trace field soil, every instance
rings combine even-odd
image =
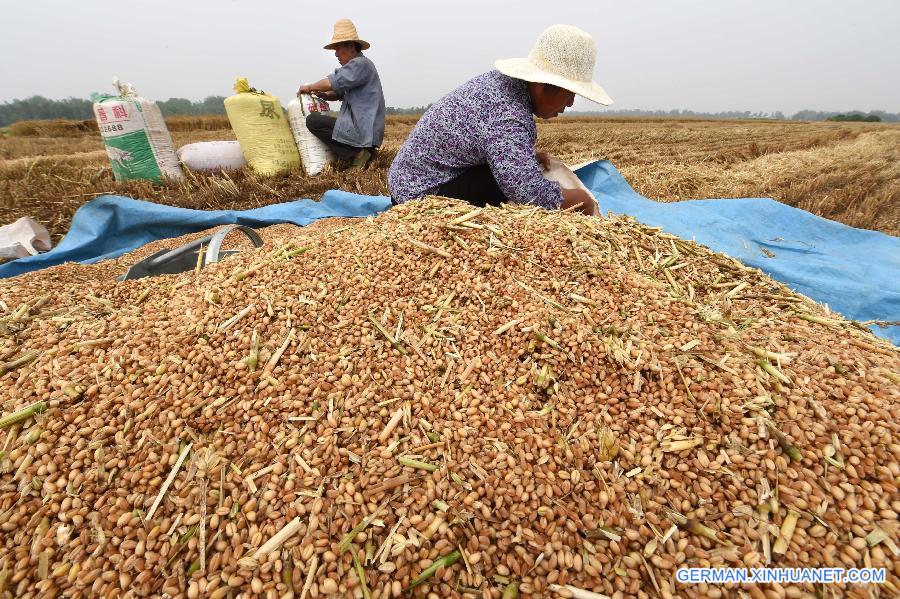
[[[720,121],[565,117],[539,123],[539,148],[551,152],[571,164],[598,159],[611,160],[636,190],[649,198],[667,202],[703,198],[768,197],[848,225],[900,235],[900,127],[888,124],[763,121]],[[262,177],[248,171],[216,175],[189,173],[182,182],[163,186],[142,182],[115,183],[97,128],[91,121],[36,121],[15,124],[0,134],[0,225],[28,215],[45,224],[57,243],[68,229],[73,213],[85,202],[101,194],[118,194],[179,206],[202,209],[244,209],[304,197],[318,199],[326,190],[337,189],[366,194],[387,194],[386,173],[395,154],[416,123],[417,116],[389,117],[384,145],[375,160],[366,171],[348,171],[341,165],[330,167],[318,177],[307,177],[300,171],[273,177]],[[225,117],[177,117],[167,120],[176,148],[191,142],[235,139]]]

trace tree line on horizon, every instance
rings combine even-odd
[[[662,110],[618,109],[614,110],[566,113],[576,116],[586,115],[728,119],[764,119],[814,121],[831,120],[839,121],[900,122],[900,113],[889,113],[881,110],[840,112],[830,111],[802,110],[788,117],[779,110],[771,113],[744,111],[702,112],[682,109]],[[16,122],[26,120],[60,119],[85,120],[93,118],[92,102],[86,99],[70,98],[59,100],[48,99],[41,96],[34,96],[24,99],[17,99],[0,104],[0,126],[4,127]],[[210,96],[202,100],[194,101],[182,98],[172,98],[157,102],[164,116],[190,115],[225,115],[224,96]],[[422,114],[429,106],[407,108],[387,107],[385,112],[390,115]]]

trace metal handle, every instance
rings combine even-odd
[[[264,242],[254,229],[236,224],[226,226],[215,233],[202,237],[170,251],[148,260],[146,266],[151,268],[173,260],[185,254],[190,253],[204,245],[208,245],[204,264],[219,262],[221,246],[226,236],[234,230],[239,230],[245,234],[256,247],[260,247]]]
[[[159,255],[148,260],[146,266],[151,268],[175,259],[184,254],[189,253],[210,241],[212,234],[193,241],[189,243]]]
[[[225,238],[229,233],[235,230],[243,232],[257,248],[263,246],[263,240],[254,229],[240,225],[236,225],[232,224],[225,227],[208,238],[209,244],[207,248],[204,264],[215,263],[219,261],[221,248]]]

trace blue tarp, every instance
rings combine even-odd
[[[900,321],[900,239],[878,232],[852,228],[768,199],[722,199],[661,203],[648,199],[635,192],[610,162],[600,161],[582,167],[576,173],[600,200],[602,210],[634,216],[638,220],[727,254],[760,269],[794,289],[854,320]],[[305,224],[330,216],[363,217],[381,212],[390,206],[389,199],[329,190],[319,202],[300,200],[243,211],[201,211],[165,206],[118,196],[103,196],[85,204],[75,213],[69,233],[53,251],[0,265],[0,279],[70,261],[90,263],[116,257],[157,239],[179,236],[223,224],[236,223],[256,227],[279,223]],[[900,327],[873,327],[874,332],[900,346]]]
[[[660,227],[670,233],[699,243],[735,258],[747,265],[758,268],[789,287],[854,320],[900,322],[900,239],[883,233],[850,227],[767,198],[695,200],[667,203],[650,200],[636,193],[609,161],[598,161],[580,168],[575,172],[599,200],[602,211],[628,215],[647,225]],[[900,346],[900,326],[883,327],[872,326],[874,333]]]
[[[320,202],[306,199],[271,205],[244,211],[225,210],[205,211],[167,206],[120,196],[101,196],[81,206],[74,215],[69,232],[57,247],[46,253],[19,259],[0,266],[0,279],[69,262],[91,263],[120,256],[155,240],[176,237],[226,224],[238,224],[253,227],[260,227],[282,223],[290,223],[303,226],[326,217],[365,217],[386,210],[391,204],[388,198],[373,196],[362,196],[341,191],[327,191]]]

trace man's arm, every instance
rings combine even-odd
[[[371,76],[371,63],[359,60],[352,60],[339,68],[331,75],[312,84],[302,85],[297,89],[297,95],[304,93],[327,94],[327,96],[320,96],[327,100],[335,100],[342,99],[345,91],[364,84]]]
[[[326,92],[315,92],[315,95],[320,98],[327,101],[335,101],[343,99],[337,92],[333,91],[328,91]]]
[[[330,92],[334,93],[332,89],[331,81],[327,77],[314,83],[299,86],[297,90],[297,95],[318,93],[322,92],[325,93]]]

